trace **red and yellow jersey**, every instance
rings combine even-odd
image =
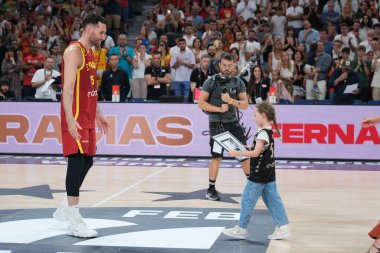
[[[83,64],[77,69],[75,82],[74,87],[73,97],[72,112],[75,119],[79,124],[83,128],[95,128],[95,120],[98,96],[97,89],[98,91],[97,79],[96,66],[92,50],[87,51],[85,47],[80,43],[80,42],[76,41],[69,44],[76,44],[81,50],[83,60]],[[63,105],[63,101],[61,98],[61,125],[62,131],[68,130],[65,113]],[[64,69],[64,61],[62,58],[62,66],[61,70],[62,76],[62,88],[65,84]]]

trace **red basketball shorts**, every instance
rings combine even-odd
[[[96,133],[95,128],[86,129],[84,128],[82,129],[78,129],[78,133],[82,136],[79,140],[75,140],[68,131],[62,131],[62,138],[63,156],[66,156],[80,152],[82,154],[91,156],[95,155],[96,151]]]

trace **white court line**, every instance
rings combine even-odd
[[[108,201],[116,197],[121,194],[126,192],[132,188],[142,183],[159,174],[163,172],[169,168],[171,167],[169,166],[163,169],[152,174],[129,186],[116,193],[105,199],[93,205],[92,207],[98,207]]]

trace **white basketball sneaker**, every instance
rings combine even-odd
[[[69,219],[72,215],[73,217],[72,210],[71,212],[70,207],[66,206],[60,205],[55,211],[53,214],[54,219],[56,219],[58,221],[65,222],[69,222]]]
[[[247,235],[248,234],[246,229],[240,228],[237,224],[235,227],[227,229],[224,230],[223,233],[228,236],[240,239],[245,239]]]
[[[88,238],[96,237],[99,234],[95,230],[88,228],[87,224],[85,223],[80,215],[70,218],[69,223],[68,230],[67,234],[75,237]]]
[[[276,228],[272,235],[268,235],[268,239],[271,240],[277,240],[282,239],[286,237],[290,236],[290,228],[289,230],[288,226],[284,225],[285,226],[277,227]]]

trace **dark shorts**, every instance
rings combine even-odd
[[[213,149],[214,141],[212,138],[212,136],[228,131],[233,135],[244,145],[246,145],[246,137],[243,129],[238,121],[234,121],[234,122],[225,123],[219,122],[213,122],[209,123],[210,136],[210,140],[211,154],[213,158],[219,158],[223,157],[223,151],[225,150],[222,150],[221,154],[220,154],[213,152]]]

